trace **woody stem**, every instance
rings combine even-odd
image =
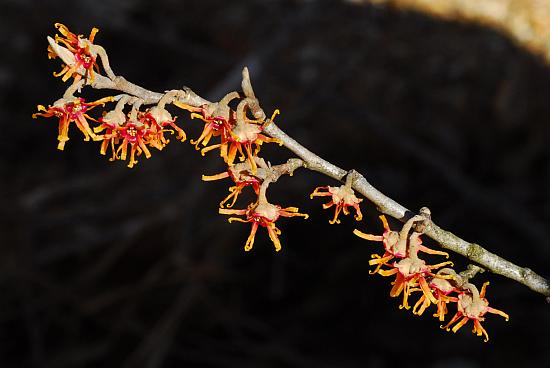
[[[516,281],[528,287],[532,290],[548,297],[547,300],[550,304],[550,281],[532,271],[528,268],[519,266],[489,251],[475,243],[469,242],[441,228],[431,221],[427,221],[425,234],[437,242],[444,248],[451,250],[475,262],[494,273],[501,275]],[[283,131],[271,120],[262,126],[264,133],[281,141],[286,148],[292,152],[302,160],[306,168],[321,173],[338,181],[342,181],[348,172],[313,153]],[[356,173],[351,187],[371,201],[379,211],[406,223],[412,216],[412,212],[371,185],[363,175]],[[162,98],[163,94],[151,91],[129,82],[119,75],[112,80],[98,73],[94,81],[90,84],[93,88],[118,90],[140,98],[144,104],[156,104]],[[185,87],[178,99],[178,102],[196,107],[212,104]],[[243,70],[243,86],[248,94],[254,95],[248,75],[248,70]],[[250,107],[255,117],[265,115],[257,103]],[[260,195],[265,199],[265,188],[260,187]]]

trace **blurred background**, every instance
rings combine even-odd
[[[201,157],[190,144],[174,142],[132,170],[99,154],[99,143],[82,141],[74,126],[64,152],[56,150],[57,122],[53,119],[30,119],[38,104],[47,105],[60,98],[66,86],[50,74],[61,69],[59,60],[47,60],[46,36],[55,34],[54,22],[64,22],[73,32],[87,35],[93,25],[100,29],[95,41],[107,49],[114,72],[155,91],[189,86],[205,98],[216,99],[240,86],[240,69],[249,66],[255,91],[267,113],[280,108],[279,126],[307,147],[341,167],[361,171],[372,184],[413,211],[428,205],[437,224],[510,260],[550,278],[550,73],[545,58],[518,42],[522,36],[448,14],[443,18],[426,12],[426,6],[415,8],[385,1],[228,1],[122,0],[116,1],[0,1],[0,122],[0,367],[394,367],[398,365],[432,367],[550,366],[550,308],[543,297],[510,280],[486,273],[475,278],[476,284],[492,281],[487,293],[492,306],[511,314],[509,323],[491,314],[484,324],[491,338],[488,344],[472,334],[470,324],[455,334],[445,332],[428,312],[420,318],[398,308],[399,300],[388,297],[391,279],[368,275],[370,253],[378,252],[381,245],[360,240],[351,233],[354,228],[373,233],[382,231],[374,207],[364,202],[365,221],[357,223],[349,216],[339,226],[327,224],[332,212],[321,210],[322,200],[309,201],[309,193],[318,185],[337,184],[313,172],[298,171],[293,178],[283,177],[269,190],[272,203],[299,207],[311,219],[281,219],[283,251],[276,254],[264,230],[258,232],[253,252],[242,251],[250,227],[216,214],[219,201],[227,195],[228,181],[203,183],[200,176],[225,170],[216,153]],[[198,137],[200,122],[189,120],[184,112],[173,110],[190,138]],[[261,152],[274,164],[292,157],[282,149],[265,145]],[[467,264],[461,256],[451,255],[459,270]],[[92,98],[106,95],[85,89],[84,95]],[[244,209],[248,199],[244,195],[235,207]]]

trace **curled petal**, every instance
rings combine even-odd
[[[383,238],[381,235],[377,235],[367,234],[356,229],[352,232],[357,236],[360,237],[366,240],[374,241],[378,241],[379,242],[383,240]]]
[[[249,251],[252,249],[254,242],[256,232],[258,228],[258,224],[255,222],[253,223],[252,224],[251,231],[247,240],[245,244],[244,249],[245,251]]]
[[[477,336],[484,336],[484,342],[488,342],[489,341],[489,337],[486,331],[482,326],[479,320],[474,320],[474,328],[473,332],[476,333]]]
[[[281,245],[280,241],[278,237],[281,233],[279,229],[272,223],[267,226],[268,233],[270,238],[274,245],[275,249],[277,252],[281,250]]]
[[[509,315],[504,312],[497,309],[491,307],[487,307],[487,312],[494,314],[497,314],[503,317],[507,321],[509,321]]]

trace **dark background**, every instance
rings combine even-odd
[[[56,150],[56,119],[30,119],[37,103],[47,105],[61,96],[65,86],[50,74],[60,69],[59,60],[47,60],[45,36],[55,34],[53,22],[62,22],[76,33],[87,34],[93,25],[101,28],[95,40],[107,49],[114,72],[158,92],[186,85],[213,100],[238,87],[241,67],[250,66],[255,90],[266,111],[281,108],[278,124],[297,140],[337,165],[364,173],[370,182],[410,209],[429,206],[438,225],[549,278],[550,224],[550,71],[546,65],[498,32],[472,24],[445,22],[420,14],[366,5],[313,1],[118,1],[116,2],[1,1],[0,106],[1,121],[0,152],[0,367],[393,367],[397,366],[450,367],[550,367],[550,307],[541,296],[510,280],[486,273],[475,278],[476,283],[491,280],[488,294],[491,305],[511,314],[509,323],[491,314],[484,324],[492,338],[488,344],[472,334],[470,324],[455,334],[443,332],[428,312],[420,318],[397,308],[399,301],[389,297],[390,279],[368,275],[368,258],[381,247],[352,236],[354,227],[373,233],[381,230],[374,207],[364,202],[365,221],[359,224],[349,217],[339,226],[328,226],[329,212],[321,211],[321,200],[309,201],[308,196],[315,186],[336,183],[306,170],[281,179],[271,190],[271,202],[298,207],[312,218],[281,220],[283,251],[276,254],[263,228],[251,253],[242,250],[250,226],[230,223],[216,212],[218,203],[226,194],[229,182],[201,183],[201,174],[215,174],[225,169],[215,152],[203,158],[188,144],[173,143],[130,171],[122,162],[112,163],[99,154],[99,143],[84,143],[74,126],[64,152]],[[200,134],[200,124],[174,109],[190,138]],[[264,146],[262,153],[275,164],[290,157],[282,148]],[[452,255],[459,269],[467,264],[459,255]],[[104,96],[87,90],[85,96]],[[247,205],[244,196],[236,207]]]

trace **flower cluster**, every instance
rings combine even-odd
[[[307,220],[308,215],[300,213],[298,208],[294,207],[289,207],[283,208],[279,205],[275,205],[269,202],[266,197],[266,192],[269,184],[277,180],[280,175],[285,174],[291,174],[294,169],[292,162],[272,167],[262,159],[254,155],[253,159],[256,165],[254,169],[248,160],[228,167],[228,170],[219,174],[210,176],[203,175],[203,180],[208,181],[228,178],[232,179],[235,185],[229,188],[230,193],[225,199],[220,202],[220,207],[218,213],[226,215],[233,215],[244,216],[244,220],[238,217],[231,217],[227,220],[231,223],[235,221],[248,223],[252,223],[251,232],[244,246],[245,251],[250,251],[253,246],[257,230],[259,226],[266,228],[268,232],[269,237],[273,243],[276,251],[281,251],[281,245],[279,237],[281,231],[275,224],[280,217],[302,217]],[[249,204],[246,209],[230,209],[235,203],[240,193],[246,187],[251,187],[258,198]],[[231,202],[224,209],[224,205],[231,200]]]
[[[88,38],[73,33],[64,25],[57,23],[56,27],[61,34],[49,39],[48,57],[59,58],[65,63],[61,72],[53,74],[65,81],[74,78],[73,84],[68,88],[63,97],[47,108],[39,104],[38,111],[33,117],[55,117],[59,119],[58,149],[63,150],[68,137],[69,124],[73,121],[84,135],[85,140],[101,141],[100,153],[105,156],[110,150],[110,161],[128,160],[128,168],[134,167],[140,154],[150,159],[152,147],[160,151],[170,142],[166,134],[174,134],[179,141],[186,141],[186,133],[175,124],[175,120],[164,106],[171,103],[190,112],[191,119],[197,118],[205,124],[198,138],[190,141],[202,155],[217,148],[227,167],[226,171],[217,175],[203,177],[204,181],[231,178],[235,184],[229,188],[230,194],[220,202],[220,213],[228,215],[243,215],[246,219],[240,221],[252,223],[252,230],[245,246],[246,251],[251,249],[258,226],[265,227],[277,251],[281,249],[279,237],[281,232],[274,224],[281,217],[307,216],[294,207],[285,208],[269,203],[266,196],[267,187],[284,174],[291,174],[295,168],[284,164],[273,167],[258,156],[263,143],[282,142],[263,134],[264,125],[271,123],[279,113],[277,109],[268,120],[254,95],[247,69],[243,70],[243,96],[237,92],[231,92],[219,101],[213,103],[200,99],[203,103],[189,104],[189,92],[185,90],[168,91],[160,99],[154,98],[146,100],[130,94],[106,97],[95,102],[86,102],[84,98],[73,96],[83,88],[93,84],[95,75],[100,73],[98,59],[114,89],[128,90],[116,87],[119,80],[110,69],[105,50],[94,42],[97,29],[93,28]],[[258,198],[242,210],[229,210],[236,202],[240,193],[247,187],[251,187]],[[117,101],[115,108],[104,112],[101,117],[94,118],[87,114],[94,107]],[[230,102],[239,99],[235,109],[230,108]],[[132,105],[131,112],[123,112],[126,105]],[[154,105],[144,109],[140,108],[147,104]],[[228,221],[238,221],[235,216]],[[102,83],[108,78],[102,76]]]
[[[276,251],[281,250],[281,244],[279,238],[281,231],[275,224],[280,217],[299,217],[308,218],[307,214],[299,213],[297,207],[285,207],[272,204],[267,200],[266,193],[269,185],[277,180],[283,174],[291,174],[296,167],[288,163],[272,167],[259,156],[260,148],[263,143],[282,143],[277,139],[263,135],[263,127],[272,122],[279,113],[276,109],[269,120],[259,107],[258,102],[253,93],[246,67],[243,71],[243,87],[244,97],[239,102],[235,110],[231,109],[229,105],[233,100],[240,98],[240,94],[236,92],[229,93],[218,102],[206,104],[196,107],[176,101],[175,105],[191,112],[191,119],[197,118],[204,123],[202,132],[198,138],[190,141],[203,156],[210,151],[218,149],[227,167],[227,171],[211,176],[203,175],[202,180],[209,181],[230,178],[235,184],[229,188],[229,194],[220,203],[219,213],[225,215],[239,215],[245,218],[231,217],[227,220],[231,223],[235,221],[252,223],[251,231],[244,248],[246,252],[252,249],[258,227],[265,227]],[[252,187],[257,199],[253,201],[244,209],[231,209],[236,202],[240,194],[247,187]],[[212,139],[216,138],[217,142],[211,143]],[[253,114],[254,118],[248,117]]]
[[[390,293],[391,297],[403,296],[399,309],[410,309],[409,298],[414,292],[421,292],[420,297],[412,308],[413,314],[420,315],[432,304],[436,306],[436,312],[432,315],[443,322],[447,313],[449,304],[455,304],[457,312],[447,324],[441,327],[449,331],[455,332],[472,319],[474,327],[473,331],[476,335],[485,337],[485,342],[489,339],[486,331],[481,325],[486,313],[498,314],[508,320],[508,315],[501,311],[490,307],[485,295],[487,283],[483,285],[481,292],[464,277],[457,273],[451,268],[441,268],[448,265],[452,267],[452,262],[446,261],[431,265],[419,257],[419,252],[448,257],[447,253],[430,249],[422,244],[421,233],[412,230],[414,223],[426,220],[421,216],[415,216],[407,222],[399,232],[390,229],[386,219],[382,214],[381,218],[385,232],[381,235],[366,234],[358,230],[353,231],[356,235],[364,239],[383,243],[384,251],[383,255],[373,254],[368,264],[376,268],[369,273],[384,276],[396,275]]]
[[[97,27],[92,29],[88,38],[86,38],[82,35],[76,35],[69,30],[65,25],[56,22],[55,26],[61,34],[61,36],[56,34],[54,42],[50,42],[48,49],[48,54],[49,58],[61,57],[65,63],[62,70],[58,73],[54,73],[54,76],[61,77],[64,82],[73,77],[77,81],[83,77],[90,78],[90,82],[94,80],[94,70],[99,71],[97,60],[97,47],[93,44],[95,36],[98,31]],[[63,46],[58,45],[61,43]]]
[[[98,31],[95,27],[88,38],[73,33],[64,25],[57,23],[56,27],[62,35],[56,35],[55,39],[49,38],[50,44],[48,51],[50,58],[60,57],[66,65],[60,73],[54,73],[55,76],[62,76],[63,82],[74,76],[74,81],[62,97],[47,108],[42,105],[38,105],[38,112],[33,114],[33,118],[40,117],[58,117],[58,149],[63,150],[69,138],[69,125],[73,122],[84,135],[84,140],[102,141],[100,152],[104,156],[110,146],[111,150],[111,161],[129,159],[127,166],[131,168],[137,163],[137,157],[143,153],[147,159],[151,156],[149,148],[163,149],[170,141],[165,135],[166,133],[175,134],[178,140],[185,141],[186,137],[184,131],[175,124],[175,120],[165,108],[165,104],[174,99],[174,94],[167,93],[153,106],[141,111],[140,106],[144,103],[139,98],[127,95],[111,96],[92,102],[87,102],[83,97],[75,97],[74,93],[80,90],[84,85],[82,78],[88,83],[92,83],[94,78],[94,69],[99,72],[97,58],[105,57],[103,47],[93,44],[95,35]],[[104,107],[106,103],[118,101],[117,106],[112,110],[103,112],[102,116],[98,118],[91,117],[87,112],[100,105]],[[127,103],[133,105],[131,113],[124,113],[123,109]],[[106,70],[107,74],[113,75],[112,71]],[[104,60],[103,65],[109,65]],[[92,129],[91,124],[96,124]]]
[[[260,148],[263,143],[268,143],[275,142],[280,144],[280,141],[262,134],[263,125],[267,121],[264,119],[251,119],[247,117],[247,110],[248,106],[245,99],[240,102],[236,111],[231,110],[228,104],[233,100],[239,97],[238,93],[232,91],[219,101],[219,102],[205,105],[197,108],[184,104],[176,103],[177,106],[191,111],[191,118],[198,118],[205,123],[201,135],[195,140],[190,141],[198,151],[199,149],[203,155],[212,150],[219,149],[220,155],[228,166],[232,166],[235,162],[236,155],[239,153],[241,161],[247,159],[254,173],[257,168],[254,157],[258,155]],[[208,145],[213,137],[219,137],[219,142],[214,144]],[[272,116],[268,121],[272,121],[280,112],[276,109]]]
[[[59,119],[58,149],[63,150],[66,143],[69,139],[68,132],[70,123],[74,122],[83,134],[86,141],[90,140],[103,141],[99,152],[105,156],[108,146],[112,152],[111,160],[126,160],[129,152],[129,160],[128,167],[132,168],[137,162],[136,157],[143,153],[147,159],[151,156],[148,146],[161,150],[171,141],[165,137],[165,133],[177,134],[177,139],[183,141],[187,138],[184,131],[175,124],[175,120],[167,110],[158,105],[144,111],[133,110],[130,114],[125,114],[122,110],[124,104],[120,104],[113,110],[106,112],[103,116],[96,119],[88,115],[88,111],[99,105],[114,101],[114,97],[106,97],[93,102],[86,102],[84,98],[76,97],[68,98],[64,97],[47,108],[41,105],[38,106],[39,113],[32,114],[34,119],[39,116],[46,117],[55,117]],[[95,127],[91,128],[89,123],[96,123]]]
[[[125,115],[122,111],[116,109],[109,112],[99,120],[101,124],[94,129],[95,133],[104,132],[101,137],[103,141],[100,152],[104,156],[106,153],[107,147],[111,147],[112,156],[109,160],[126,160],[128,149],[130,152],[130,157],[128,167],[131,168],[137,163],[136,157],[143,153],[147,159],[151,156],[148,146],[161,150],[171,141],[164,136],[166,132],[173,134],[177,131],[177,139],[183,141],[187,138],[183,130],[175,125],[175,120],[168,111],[157,105],[143,112],[138,112],[134,114]]]

